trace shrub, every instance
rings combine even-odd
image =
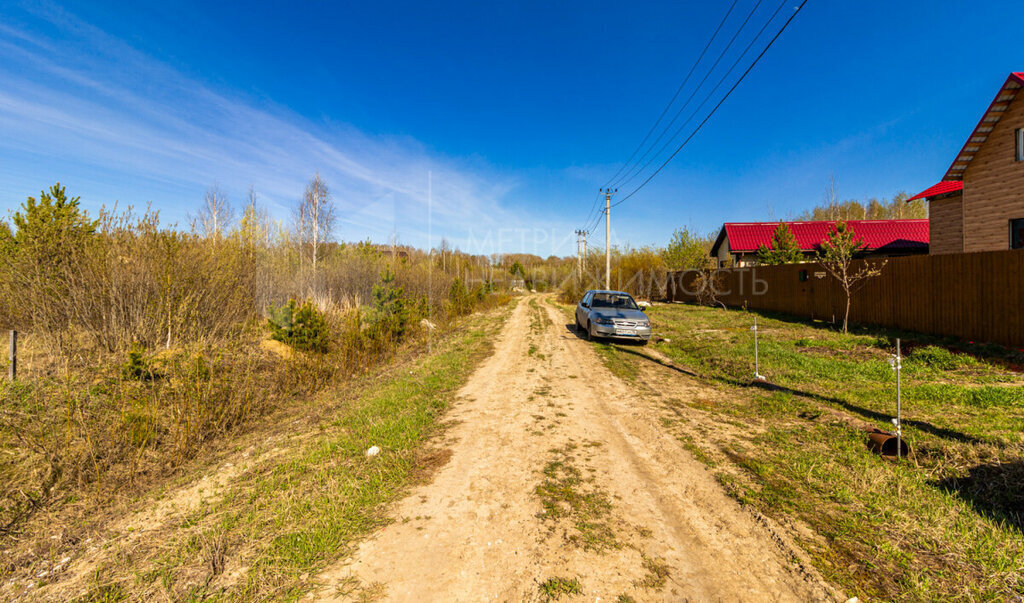
[[[410,311],[405,297],[403,288],[395,285],[395,276],[390,268],[386,268],[380,275],[380,282],[372,288],[372,305],[367,314],[366,326],[371,337],[378,340],[391,339],[398,340],[403,336],[410,318]]]
[[[271,337],[296,349],[322,353],[326,353],[329,349],[329,330],[325,319],[321,312],[307,299],[300,307],[294,298],[278,308],[271,306],[268,309],[269,318],[267,323],[271,330]]]
[[[448,297],[452,308],[452,314],[456,316],[469,313],[472,308],[473,303],[469,295],[468,289],[460,278],[456,277],[450,285]]]
[[[154,369],[150,360],[145,357],[145,352],[144,348],[136,346],[129,350],[127,360],[121,369],[121,375],[124,380],[136,380],[143,381],[154,380],[160,376],[158,372]]]

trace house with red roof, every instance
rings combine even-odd
[[[931,254],[944,254],[1024,248],[1024,96],[1020,93],[1024,85],[1024,71],[1010,74],[985,112],[940,182],[908,200],[926,199],[929,204]]]
[[[929,253],[929,219],[895,219],[890,220],[850,220],[846,222],[852,232],[866,244],[864,255],[889,257]],[[742,267],[757,265],[757,253],[761,245],[771,248],[772,235],[780,222],[724,223],[709,255],[717,259],[719,267]],[[836,221],[796,221],[787,223],[807,261],[813,261],[813,256],[835,225]]]

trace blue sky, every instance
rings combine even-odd
[[[286,220],[306,181],[318,169],[331,187],[342,214],[336,237],[436,245],[441,236],[468,252],[575,253],[573,230],[582,226],[598,190],[628,157],[664,107],[729,6],[729,2],[583,3],[93,2],[4,2],[0,16],[0,211],[14,210],[26,197],[59,180],[93,213],[101,206],[152,205],[166,221],[184,224],[214,182],[239,204],[251,184],[274,217]],[[889,197],[901,189],[914,193],[938,181],[1009,71],[1024,70],[1020,2],[906,2],[810,0],[773,48],[697,136],[653,182],[612,212],[615,244],[664,244],[677,226],[716,231],[723,221],[784,218],[820,202],[828,177],[834,173],[841,198]],[[741,48],[778,5],[765,0],[733,50]],[[739,0],[723,31],[730,35],[757,0]],[[783,6],[775,24],[792,14],[796,1]],[[603,245],[603,232],[595,232],[592,244]]]

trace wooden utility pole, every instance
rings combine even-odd
[[[584,229],[582,236],[582,253],[581,270],[581,274],[585,274],[586,270],[587,248],[587,240],[586,238],[588,233]]]
[[[605,286],[606,290],[610,289],[610,207],[611,209],[610,199],[613,194],[617,192],[617,189],[606,188],[603,189],[606,199],[606,206],[605,210],[606,220],[606,236],[605,255],[606,263]]]
[[[583,275],[583,238],[585,235],[585,231],[579,229],[574,232],[577,234],[577,267],[578,281],[582,283]]]

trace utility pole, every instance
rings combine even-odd
[[[582,282],[583,278],[583,250],[585,231],[580,229],[574,231],[577,236],[577,264],[578,282]]]
[[[606,206],[605,210],[606,220],[606,236],[605,255],[606,263],[605,286],[605,290],[610,289],[610,208],[611,206],[610,201],[612,194],[617,193],[617,189],[606,188],[601,192],[604,192],[606,199]]]
[[[582,253],[581,270],[581,274],[585,274],[586,270],[587,248],[587,231],[583,230],[582,233]]]
[[[580,233],[582,232],[578,229],[574,231],[577,236],[577,281],[579,278],[581,267],[581,238]]]

